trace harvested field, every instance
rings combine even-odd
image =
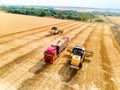
[[[112,34],[111,29],[109,25],[104,23],[91,23],[59,20],[55,22],[50,24],[48,19],[46,22],[46,26],[44,28],[39,22],[41,21],[35,19],[36,21],[36,27],[32,24],[27,26],[24,24],[28,23],[29,19],[32,16],[24,16],[24,20],[26,20],[27,21],[21,23],[21,25],[23,24],[24,25],[24,29],[20,28],[18,29],[11,25],[9,26],[12,28],[6,27],[3,28],[9,29],[13,28],[13,31],[11,34],[0,36],[0,90],[119,90],[120,88],[120,47],[116,42]],[[70,37],[70,41],[68,45],[68,46],[77,45],[81,45],[85,46],[86,49],[91,49],[94,53],[93,57],[91,61],[85,61],[82,68],[78,70],[71,69],[68,64],[68,58],[67,54],[68,54],[67,50],[65,49],[55,61],[53,64],[46,64],[43,60],[43,53],[46,48],[57,38],[61,37],[62,36],[68,36]],[[50,27],[55,25],[55,24],[60,28],[64,30],[64,31],[63,35],[49,35],[48,31]],[[3,16],[5,17],[3,18],[9,18],[14,17],[18,19],[19,15],[16,16],[12,14],[7,14]],[[21,32],[17,33],[13,33],[15,29],[16,30],[15,32],[22,30]],[[17,21],[13,21],[17,26]],[[20,16],[20,20],[22,20],[21,14]],[[27,31],[22,31],[25,30]]]
[[[120,45],[120,17],[106,17],[111,21],[108,23],[113,23],[109,25],[111,25],[112,32],[118,44]]]
[[[117,23],[116,24],[120,25],[120,17],[115,17],[111,16],[110,18],[110,16],[108,17],[113,23]]]
[[[0,13],[0,35],[2,35],[18,32],[28,30],[39,28],[38,29],[41,27],[51,25],[53,24],[65,22],[65,20],[54,19],[50,18],[38,17],[30,16],[20,15],[14,14],[4,13]]]

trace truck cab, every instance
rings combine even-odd
[[[44,59],[46,63],[53,63],[53,62],[57,55],[57,52],[55,47],[49,46],[51,47],[46,48],[48,49],[44,52]]]

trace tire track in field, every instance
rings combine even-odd
[[[47,29],[48,30],[51,28],[49,27],[56,25],[57,26],[59,26],[57,25],[62,26],[66,24],[70,23],[72,22],[63,22],[61,23],[55,24],[41,27],[37,28],[35,28],[23,31],[10,34],[4,35],[5,36],[0,36],[0,44],[8,42],[13,40],[17,38],[21,38],[21,37],[34,34],[40,32],[42,32]]]
[[[86,49],[92,49],[92,50],[94,53],[93,58],[92,56],[93,60],[92,58],[91,62],[87,68],[85,72],[86,78],[85,77],[83,87],[86,89],[95,89],[100,90],[98,89],[104,88],[104,81],[103,83],[104,79],[104,76],[103,71],[98,71],[98,70],[97,68],[99,68],[102,69],[102,60],[101,56],[102,58],[101,51],[101,47],[102,49],[101,44],[101,39],[102,39],[101,37],[103,29],[104,24],[100,23],[102,24],[99,24],[95,31],[94,31],[92,35],[88,41],[89,42],[85,45],[86,47]],[[97,67],[96,69],[95,67],[96,67]],[[93,36],[95,37],[92,37]],[[94,42],[96,43],[93,43]],[[97,66],[96,65],[97,63]],[[93,71],[95,72],[92,72]]]
[[[107,28],[105,24],[104,27],[104,31],[102,33],[102,37],[101,35],[102,41],[101,40],[102,44],[101,42],[102,50],[102,56],[103,64],[106,64],[112,66],[110,67],[109,67],[105,65],[103,65],[104,72],[105,71],[109,73],[104,73],[105,77],[106,84],[105,85],[105,89],[109,89],[116,90],[118,89],[118,87],[120,88],[118,85],[117,87],[116,81],[114,81],[114,78],[120,78],[116,76],[120,76],[120,74],[114,70],[117,68],[120,69],[120,67],[115,67],[111,65],[119,64],[117,63],[120,61],[120,57],[119,53],[115,48],[114,44],[112,43],[114,43],[110,32],[110,27],[109,29],[107,25]],[[105,41],[108,40],[107,42]],[[112,54],[112,58],[111,56]],[[119,75],[116,75],[117,74]]]
[[[40,46],[38,47],[32,51],[25,55],[20,57],[21,58],[16,59],[15,61],[11,62],[0,69],[0,84],[3,83],[7,82],[12,83],[14,83],[15,86],[18,87],[20,83],[24,80],[26,80],[26,79],[31,77],[32,76],[34,75],[31,73],[25,73],[29,70],[28,66],[31,67],[36,63],[40,61],[39,58],[40,53],[38,53],[42,50],[40,48],[43,46]],[[15,87],[11,84],[11,86],[6,85],[6,89],[10,89],[9,88],[11,89],[11,87]],[[23,59],[26,58],[26,60]]]
[[[23,37],[19,39],[16,39],[10,42],[3,44],[0,45],[0,48],[1,50],[0,53],[2,53],[2,54],[9,51],[8,50],[13,50],[13,49],[15,50],[15,49],[17,49],[30,43],[33,42],[34,40],[41,39],[45,38],[45,36],[48,32],[45,31],[45,32],[42,33],[37,33],[29,36]],[[74,26],[75,24],[72,25],[71,24],[70,25],[68,24],[68,26],[66,27],[66,26],[61,27],[64,29],[68,28],[69,26]],[[41,35],[43,35],[41,36]],[[63,27],[64,27],[64,28]]]
[[[102,37],[101,42],[101,48],[102,46],[101,52],[103,64],[104,63],[111,65],[111,63],[108,58],[108,55],[106,50],[107,50],[105,46],[104,37],[104,31],[102,31],[101,39]],[[111,75],[108,75],[106,72],[105,74],[105,81],[107,82],[111,82],[110,77],[111,79]],[[111,69],[105,66],[103,66],[103,69],[107,72],[110,72],[111,74]],[[106,84],[105,86],[105,90],[106,89],[112,86],[112,84]]]
[[[11,78],[9,78],[9,77],[14,76],[17,74],[18,71],[20,71],[20,70],[17,70],[16,73],[15,73],[15,70],[13,69],[14,70],[13,73],[11,73],[11,75],[9,75],[6,77],[5,81],[9,81],[10,80],[11,83],[13,83],[13,82],[18,82],[19,81],[18,78],[15,78],[14,80],[18,80],[18,81],[13,81],[11,82]],[[29,63],[29,61],[27,61],[27,57],[24,57],[24,59],[23,60],[26,60],[27,62],[26,63],[27,63],[27,65],[26,64],[21,64],[22,66],[29,66],[30,69],[31,65],[29,66],[28,62]],[[48,43],[44,40],[44,43],[42,43],[42,46],[43,44],[45,45],[44,43]],[[33,59],[31,58],[32,63],[34,59],[34,58]],[[19,60],[19,58],[15,60],[18,61]],[[10,66],[14,66],[14,65],[10,65]],[[3,77],[5,78],[3,74]],[[48,44],[46,44],[47,46]],[[40,59],[38,58],[38,60]],[[20,66],[19,68],[21,68]],[[7,78],[8,77],[8,79]],[[26,78],[26,79],[28,79]],[[67,33],[66,33],[67,34]],[[45,47],[45,46],[44,46]],[[40,55],[41,56],[41,55]],[[22,57],[23,58],[23,57]],[[21,59],[20,59],[21,60]],[[23,62],[23,61],[22,61]],[[9,65],[9,64],[8,64]],[[18,64],[17,64],[18,65]],[[10,67],[9,67],[10,68]],[[24,67],[23,68],[24,68]],[[16,68],[17,69],[17,68]],[[7,69],[6,69],[7,70]],[[8,70],[9,70],[9,69]],[[15,74],[14,73],[15,73]],[[19,74],[19,73],[18,73]],[[5,74],[6,75],[6,74]],[[14,74],[14,75],[13,75]],[[23,76],[23,75],[22,75]],[[24,78],[25,79],[25,78]],[[21,80],[20,81],[21,81]]]
[[[34,79],[30,79],[29,81],[29,78],[26,82],[25,80],[26,83],[23,83],[24,86],[25,84],[30,83],[27,85],[29,86],[29,84],[33,84],[36,82],[37,84],[41,84],[40,83],[41,82],[43,83],[41,83],[42,85],[46,85],[46,82],[49,81],[47,80],[51,78],[47,78],[43,81],[42,80],[40,81],[41,80],[38,78],[42,78],[40,79],[44,78],[46,78],[44,76],[48,75],[47,74],[47,72],[48,72],[52,79],[53,79],[51,75],[53,75],[49,72],[54,72],[55,74],[54,75],[55,77],[56,72],[60,70],[58,69],[62,69],[61,68],[63,66],[64,65],[60,63],[60,61],[61,60],[60,58],[61,56],[62,58],[62,54],[63,56],[65,52],[63,50],[63,54],[62,52],[60,56],[60,57],[58,57],[56,61],[55,59],[54,65],[50,65],[45,69],[41,71],[45,73],[43,74],[44,73],[37,74],[37,75],[32,78]],[[32,89],[30,88],[36,89],[34,87],[38,87],[36,86],[32,87],[34,86],[29,87],[31,88],[27,87],[29,88],[27,89]],[[65,64],[66,61],[64,61],[62,60]],[[60,68],[59,67],[56,66],[59,65],[60,65]],[[21,89],[22,87],[20,89],[20,90],[24,90],[25,89]],[[77,34],[78,35],[81,33]],[[71,40],[73,41],[72,38]],[[59,61],[58,59],[60,59],[60,60]],[[42,75],[43,77],[40,76]],[[81,30],[80,32],[82,32]],[[36,79],[37,81],[35,81]],[[86,27],[86,29],[87,29],[87,28]],[[48,69],[48,67],[49,67],[49,68]],[[57,68],[54,68],[55,67]],[[57,70],[56,71],[56,69],[57,69]],[[31,80],[31,81],[30,82],[30,80]],[[62,66],[61,66],[61,65],[62,65]],[[38,81],[38,80],[39,80],[39,81]]]

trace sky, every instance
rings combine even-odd
[[[101,8],[116,8],[120,9],[120,0],[0,0],[0,4],[6,4],[15,5],[13,4],[18,5],[31,5],[46,6],[71,6],[82,7],[86,7]]]

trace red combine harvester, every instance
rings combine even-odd
[[[69,37],[62,37],[61,39],[60,37],[60,41],[59,39],[56,44],[52,45],[51,45],[45,50],[44,55],[44,61],[47,63],[53,63],[54,61],[59,55],[66,47],[67,46],[69,41]]]

